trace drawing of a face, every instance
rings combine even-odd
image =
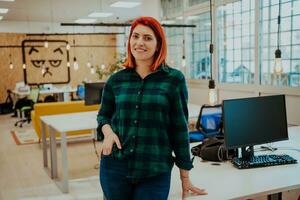
[[[69,82],[70,72],[69,66],[67,66],[69,58],[68,52],[66,49],[66,42],[57,40],[48,40],[48,48],[44,47],[44,41],[40,40],[29,40],[24,42],[23,49],[24,59],[26,66],[26,71],[25,69],[27,83],[30,84],[53,83],[65,83]]]

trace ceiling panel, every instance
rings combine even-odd
[[[145,14],[145,11],[143,10],[144,6],[146,0],[127,0],[134,2],[141,2],[142,4],[137,7],[128,9],[120,8],[113,8],[109,7],[110,4],[116,1],[116,0],[53,0],[17,0],[14,2],[0,2],[0,8],[8,8],[10,9],[8,13],[3,15],[4,16],[3,20],[8,21],[26,21],[43,22],[70,23],[74,22],[77,18],[88,18],[88,14],[95,11],[100,11],[113,12],[114,14],[113,16],[106,18],[99,18],[97,22],[124,22],[128,20]]]

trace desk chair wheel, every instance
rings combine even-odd
[[[17,128],[19,123],[19,127],[22,128],[22,121],[19,121],[14,124],[15,128],[16,126]]]

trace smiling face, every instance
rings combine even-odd
[[[64,41],[54,41],[48,40],[48,48],[44,48],[44,44],[42,41],[28,40],[25,44],[25,57],[24,55],[26,66],[26,70],[25,70],[27,82],[29,84],[54,83],[64,83],[68,82],[69,72],[69,67],[67,67],[68,57],[68,53],[65,48],[66,44]]]
[[[142,25],[137,25],[133,31],[130,40],[130,49],[134,58],[135,58],[136,62],[136,64],[143,62],[151,65],[153,63],[154,59],[154,55],[157,49],[157,40],[154,33],[152,29],[146,26]]]

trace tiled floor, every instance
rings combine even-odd
[[[40,144],[16,145],[11,136],[10,131],[15,128],[13,124],[18,119],[14,118],[11,118],[9,114],[0,116],[0,200],[94,200],[102,199],[102,193],[98,177],[98,169],[93,168],[98,164],[93,145],[91,141],[80,142],[76,142],[68,144],[68,155],[70,183],[70,191],[67,195],[62,193],[51,179],[43,168],[42,151]],[[32,129],[31,124],[26,124],[23,129]],[[60,159],[60,155],[58,152],[58,162]],[[98,151],[100,147],[98,143],[97,145]],[[60,168],[60,161],[58,167]]]

